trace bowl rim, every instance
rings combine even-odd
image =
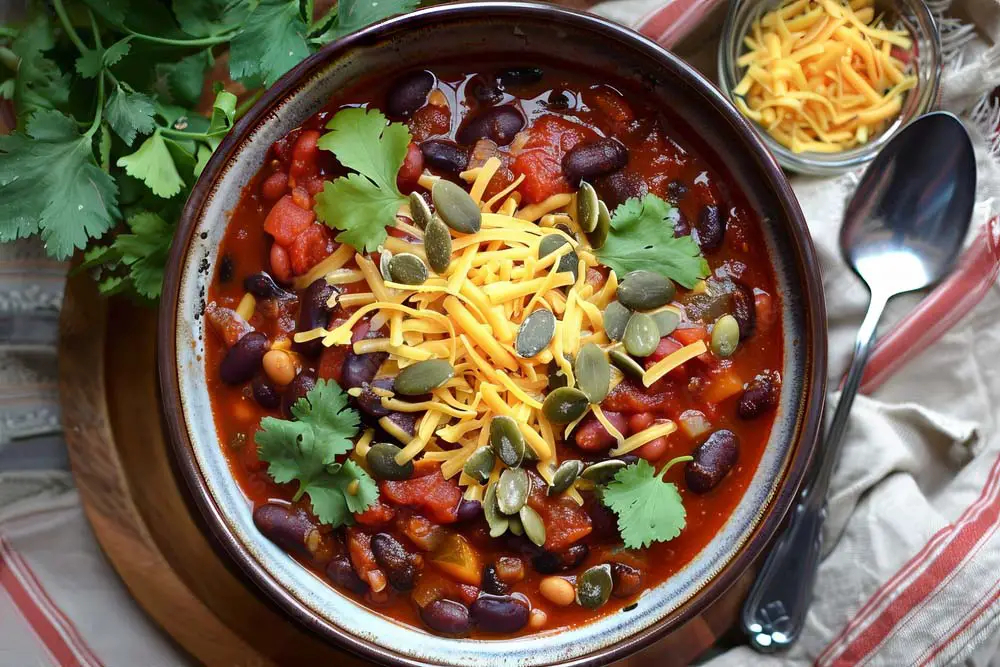
[[[798,255],[790,261],[807,277],[801,294],[806,304],[802,340],[806,348],[804,370],[810,374],[804,388],[783,480],[771,496],[770,506],[722,570],[664,618],[617,642],[557,664],[564,665],[603,665],[637,652],[693,619],[730,588],[762,554],[790,510],[815,454],[825,401],[827,353],[826,310],[818,259],[803,215],[788,180],[749,122],[715,86],[679,57],[640,34],[608,18],[548,4],[518,0],[478,0],[433,6],[380,21],[323,47],[283,75],[235,125],[216,150],[194,186],[182,212],[169,255],[158,316],[157,364],[163,413],[176,464],[209,531],[246,576],[295,621],[342,648],[384,664],[421,665],[416,659],[355,636],[319,615],[284,588],[259,565],[228,526],[196,460],[181,402],[175,333],[182,274],[200,215],[227,163],[254,128],[268,118],[275,107],[298,88],[302,80],[351,48],[379,39],[382,33],[431,19],[490,19],[500,15],[541,17],[557,21],[567,21],[616,39],[652,59],[707,100],[742,139],[745,147],[762,172],[762,178],[772,185],[779,211],[789,220],[791,242]]]

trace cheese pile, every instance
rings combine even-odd
[[[912,42],[906,31],[886,29],[883,17],[877,16],[871,0],[850,0],[849,4],[841,4],[833,0],[788,0],[777,9],[754,21],[749,35],[743,39],[747,50],[737,61],[737,66],[746,68],[743,78],[733,90],[735,103],[742,113],[763,126],[773,138],[796,153],[808,151],[832,153],[863,145],[877,135],[900,113],[905,92],[916,86],[916,76],[905,73],[908,67],[893,54],[893,47],[909,52]]]

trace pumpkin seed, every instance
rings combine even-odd
[[[604,312],[603,320],[604,328],[609,338],[614,341],[620,341],[624,333],[627,323],[633,312],[617,301],[610,302]]]
[[[680,317],[679,313],[671,309],[664,310],[650,314],[657,326],[661,337],[667,336],[675,330],[680,321]]]
[[[449,229],[439,217],[435,216],[428,222],[424,236],[424,245],[429,264],[439,274],[446,272],[452,260],[452,239]]]
[[[618,471],[622,469],[627,465],[623,460],[617,459],[610,459],[588,465],[580,475],[582,478],[590,481],[597,485],[601,485],[606,484],[613,480]]]
[[[410,253],[401,253],[391,258],[388,264],[388,271],[394,282],[409,285],[419,285],[425,283],[429,276],[428,268],[418,256]]]
[[[574,369],[578,388],[587,396],[591,404],[598,404],[608,395],[611,377],[610,366],[603,350],[594,343],[588,343],[581,348],[577,355]]]
[[[515,343],[515,349],[522,358],[531,358],[543,351],[551,341],[555,331],[556,319],[551,311],[542,308],[532,312],[522,322],[519,328]]]
[[[530,445],[525,447],[524,458],[524,462],[536,462],[539,460],[538,456],[535,452]]]
[[[625,306],[633,310],[647,311],[655,309],[670,303],[676,291],[674,284],[670,279],[655,272],[646,270],[636,270],[625,275],[617,289],[618,300]]]
[[[576,602],[587,609],[597,609],[607,602],[610,596],[613,585],[610,565],[605,563],[590,568],[577,577],[576,586]]]
[[[499,511],[497,504],[497,482],[487,486],[482,504],[485,518],[490,529],[490,536],[494,538],[499,537],[507,531],[509,526],[509,519]]]
[[[409,202],[411,217],[415,225],[421,229],[425,229],[432,218],[432,213],[425,199],[416,192],[409,194]]]
[[[396,457],[402,449],[392,443],[376,443],[371,446],[366,455],[366,462],[373,476],[379,480],[405,480],[410,478],[414,471],[414,464],[411,460],[400,466],[396,461]]]
[[[716,321],[712,331],[710,347],[714,355],[718,357],[725,358],[730,357],[735,351],[739,342],[739,323],[733,315],[725,314]]]
[[[546,531],[544,523],[541,517],[534,509],[525,504],[520,510],[518,515],[525,534],[531,542],[540,547],[544,545],[546,538]]]
[[[389,264],[394,255],[389,250],[382,249],[380,252],[380,258],[379,267],[383,280],[388,281],[392,281],[391,274],[389,268]]]
[[[643,367],[629,355],[617,349],[613,349],[608,351],[608,356],[611,363],[625,375],[632,379],[641,381],[644,371]]]
[[[430,359],[415,363],[403,369],[396,378],[393,387],[395,393],[407,396],[412,396],[425,394],[442,385],[454,376],[454,369],[447,360],[439,359]]]
[[[503,415],[499,415],[492,418],[490,425],[490,445],[494,454],[508,467],[516,467],[520,465],[525,456],[526,447],[524,438],[520,431],[517,423],[513,418]]]
[[[563,223],[559,223],[554,226],[554,228],[564,233],[570,238],[578,242],[580,240],[577,232],[567,225]]]
[[[432,187],[432,199],[437,213],[449,228],[461,233],[470,234],[478,232],[481,227],[481,212],[479,207],[467,192],[456,184],[440,178]]]
[[[507,517],[509,524],[509,531],[516,536],[520,536],[524,535],[524,528],[518,513]]]
[[[611,215],[606,205],[602,200],[598,200],[598,218],[596,226],[594,230],[587,234],[590,244],[594,250],[598,250],[605,244],[610,230],[611,222]]]
[[[599,200],[595,189],[588,182],[581,182],[577,193],[576,202],[576,208],[577,222],[583,231],[587,233],[593,232],[597,225],[599,215],[598,204]]]
[[[505,515],[511,515],[516,513],[526,504],[530,489],[530,478],[525,470],[518,468],[507,468],[501,474],[497,482],[496,495],[497,508]]]
[[[467,459],[462,471],[470,477],[481,483],[486,483],[489,479],[495,464],[495,459],[493,451],[489,447],[483,446],[474,451],[471,456]]]
[[[556,470],[553,476],[553,483],[549,487],[547,492],[549,496],[554,496],[567,490],[579,476],[584,468],[583,462],[577,460],[566,460]]]
[[[589,404],[589,400],[586,394],[577,389],[569,387],[563,387],[554,390],[548,394],[543,402],[542,414],[553,424],[568,424],[583,415]]]
[[[627,352],[631,355],[637,357],[647,357],[656,349],[660,339],[659,330],[654,320],[650,316],[643,313],[634,313],[627,324],[623,337],[623,341]]]
[[[548,234],[543,236],[539,244],[539,259],[543,258],[570,242],[566,238],[559,234]],[[574,250],[571,250],[559,258],[557,271],[562,272],[568,272],[572,274],[575,280],[578,274],[578,256]]]

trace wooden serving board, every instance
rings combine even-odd
[[[254,667],[335,664],[342,667],[370,664],[329,644],[289,619],[243,576],[202,527],[200,518],[175,470],[161,415],[156,367],[156,311],[121,299],[107,301],[99,296],[92,280],[84,274],[69,278],[61,315],[59,352],[60,388],[65,433],[74,474],[87,517],[107,557],[139,604],[191,656],[205,665],[225,667]],[[705,613],[653,646],[621,663],[620,667],[685,665],[721,640],[739,641],[732,629],[751,579],[747,575]]]

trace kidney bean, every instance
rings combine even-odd
[[[420,609],[420,615],[423,622],[431,629],[445,634],[458,635],[467,633],[471,627],[470,614],[469,609],[461,603],[446,598],[442,598],[433,601]]]
[[[628,149],[618,140],[611,138],[603,138],[595,141],[578,144],[564,155],[562,162],[563,171],[570,184],[574,186],[578,185],[581,179],[591,180],[599,176],[611,173],[624,167],[628,160]]]
[[[733,314],[739,326],[740,340],[744,340],[753,334],[756,326],[756,312],[755,297],[752,289],[740,282],[734,282],[735,288],[732,295],[733,301]]]
[[[641,570],[626,564],[618,562],[610,562],[613,586],[612,593],[615,597],[626,598],[630,597],[636,594],[641,590],[643,582],[643,575]]]
[[[220,376],[223,382],[230,385],[241,384],[250,380],[261,367],[263,357],[268,348],[268,341],[267,336],[260,332],[252,331],[241,337],[227,352],[220,365]]]
[[[716,204],[707,204],[701,209],[695,229],[695,239],[702,251],[707,252],[717,249],[723,242],[726,226],[724,215]]]
[[[416,423],[420,413],[407,413],[394,411],[382,419],[386,419],[403,431],[411,436],[416,434]]]
[[[380,366],[387,360],[388,354],[384,352],[377,352],[362,354],[356,354],[352,352],[348,352],[343,365],[342,374],[342,385],[345,389],[350,388],[361,387],[371,383]]]
[[[509,105],[490,108],[466,119],[456,133],[456,139],[460,144],[471,145],[480,139],[489,139],[493,141],[499,146],[504,146],[513,141],[515,135],[523,129],[526,121],[522,113],[514,107]]]
[[[434,84],[435,79],[432,73],[425,70],[407,73],[397,78],[392,85],[387,95],[385,111],[389,117],[398,119],[408,117],[424,105],[428,95]]]
[[[590,452],[604,451],[616,444],[616,440],[596,418],[588,417],[577,427],[574,433],[574,440],[578,448]],[[622,413],[605,410],[604,413],[610,423],[621,432],[626,429],[627,419]]]
[[[322,534],[305,512],[281,505],[268,503],[255,508],[253,515],[254,524],[263,535],[286,551],[300,554],[318,562],[325,562],[332,554],[332,545],[327,537]]]
[[[502,101],[503,97],[503,90],[495,83],[488,83],[481,77],[477,76],[468,84],[466,90],[474,99],[483,104],[488,105],[495,105]]]
[[[301,398],[305,398],[307,393],[316,386],[316,376],[310,371],[303,371],[298,374],[286,388],[283,395],[281,404],[282,412],[290,420],[293,416],[290,408]]]
[[[282,398],[280,393],[261,373],[254,376],[251,387],[253,396],[257,403],[262,407],[269,410],[275,410],[280,407]]]
[[[378,533],[371,537],[371,548],[376,561],[386,574],[390,584],[397,590],[409,590],[413,588],[417,573],[414,558],[396,538],[387,533]]]
[[[493,595],[505,595],[510,592],[510,587],[499,578],[496,567],[492,564],[489,564],[484,567],[482,577],[482,592]]]
[[[361,385],[361,394],[355,399],[358,406],[363,412],[374,417],[379,418],[387,415],[392,411],[383,406],[379,395],[372,391],[372,387],[383,389],[392,390],[394,382],[392,378],[379,378],[370,383],[365,383]],[[386,353],[370,353],[373,355],[381,355]]]
[[[473,602],[470,608],[470,616],[479,629],[485,632],[500,633],[511,633],[516,632],[523,628],[528,622],[530,609],[526,601],[520,598],[509,595],[495,595],[483,594]]]
[[[244,289],[252,294],[256,297],[263,299],[273,298],[284,299],[292,299],[296,298],[294,294],[280,287],[267,272],[263,271],[247,276],[244,281]]]
[[[463,499],[457,509],[459,522],[469,522],[475,520],[483,515],[482,506],[481,501]]]
[[[732,431],[721,429],[711,434],[708,439],[698,446],[693,453],[694,460],[687,463],[685,470],[685,478],[688,488],[695,493],[706,493],[719,484],[723,478],[733,467],[737,461],[739,446],[738,438]]]
[[[450,140],[432,139],[421,142],[419,145],[425,164],[431,167],[450,174],[457,174],[467,169],[470,157],[469,151],[467,147],[460,146]]]
[[[584,544],[575,544],[560,552],[544,551],[532,558],[532,565],[537,572],[544,574],[553,574],[570,570],[581,564],[589,554],[589,547]]]
[[[346,555],[340,555],[331,560],[326,569],[326,575],[333,583],[347,590],[359,595],[365,594],[369,589],[369,585],[358,576]]]
[[[330,310],[327,303],[336,291],[334,287],[328,284],[324,278],[319,278],[308,287],[302,296],[296,327],[298,331],[302,332],[321,327],[326,327],[328,323]],[[318,356],[323,351],[323,345],[320,338],[303,343],[295,343],[294,347],[297,352],[311,358]]]
[[[688,187],[680,181],[675,180],[668,183],[666,190],[667,199],[675,204],[684,198],[688,192]]]
[[[737,412],[742,419],[752,419],[777,405],[780,392],[780,379],[778,373],[773,370],[756,375],[748,384],[739,402]]]
[[[632,171],[624,169],[594,179],[594,185],[600,197],[608,206],[611,211],[629,199],[634,198],[643,198],[649,191],[648,184],[642,176]]]

